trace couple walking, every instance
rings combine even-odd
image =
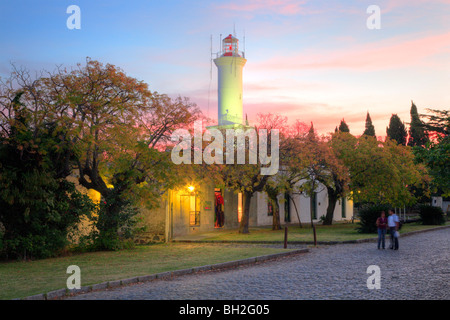
[[[381,244],[382,249],[385,249],[385,235],[388,228],[390,235],[390,249],[398,250],[399,246],[398,236],[399,236],[398,229],[399,231],[399,226],[400,222],[398,217],[392,210],[388,210],[389,216],[386,218],[384,210],[382,211],[380,216],[377,220],[376,223],[378,231],[378,250]]]

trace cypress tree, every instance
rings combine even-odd
[[[407,133],[406,128],[404,122],[401,121],[397,114],[392,114],[391,118],[390,119],[389,125],[386,130],[387,136],[391,139],[397,141],[398,144],[406,145],[407,137]]]
[[[340,123],[339,128],[338,128],[340,132],[350,132],[348,125],[346,124],[344,119],[342,119]]]
[[[417,108],[413,101],[412,102],[410,113],[411,117],[411,121],[409,131],[409,136],[408,145],[412,147],[415,146],[424,147],[429,140],[427,132],[425,130],[423,122],[421,121],[418,113]]]
[[[371,136],[375,137],[375,130],[370,117],[369,112],[367,112],[366,120],[365,125],[365,132],[364,130],[363,135]]]
[[[308,138],[313,139],[315,139],[315,130],[313,126],[313,122],[311,122],[311,124],[310,128],[308,132]]]

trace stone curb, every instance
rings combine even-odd
[[[43,294],[39,294],[13,300],[55,300],[62,299],[68,296],[73,296],[77,294],[86,293],[93,291],[105,290],[138,283],[142,283],[157,280],[167,280],[179,276],[208,271],[215,271],[228,268],[235,268],[241,266],[250,265],[291,255],[309,252],[309,249],[297,249],[279,253],[226,262],[221,263],[171,271],[148,275],[134,277],[126,279],[110,281],[92,285],[84,286],[79,289],[61,289],[48,292]]]

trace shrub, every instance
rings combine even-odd
[[[113,189],[110,196],[103,199],[98,207],[98,214],[93,219],[95,229],[90,236],[90,244],[89,250],[119,250],[125,248],[129,248],[133,246],[133,241],[134,237],[143,227],[138,227],[139,217],[139,209],[127,200],[121,200],[119,198]]]
[[[74,233],[83,215],[89,215],[93,208],[93,204],[89,197],[80,193],[73,184],[64,179],[68,175],[67,164],[73,154],[70,141],[64,138],[66,128],[57,126],[51,122],[43,124],[38,127],[31,125],[32,113],[19,101],[23,93],[18,93],[12,102],[11,116],[15,117],[9,121],[9,129],[6,134],[0,136],[0,225],[2,226],[0,246],[0,255],[10,258],[44,258],[56,255],[62,251],[69,243],[69,235]]]
[[[82,216],[89,213],[92,208],[92,203],[88,197],[76,190],[73,184],[65,180],[55,180],[46,172],[35,171],[17,174],[4,171],[0,172],[0,181],[4,184],[9,183],[8,187],[0,191],[0,205],[2,209],[0,213],[0,221],[4,227],[2,243],[2,255],[9,259],[14,258],[24,259],[35,258],[46,258],[59,254],[69,243],[68,235],[75,230]]]
[[[381,211],[385,211],[386,217],[388,217],[388,211],[390,208],[390,206],[385,204],[365,204],[360,207],[358,211],[358,215],[360,220],[358,229],[356,230],[360,233],[376,233],[377,231],[376,222],[377,218],[381,216]]]
[[[420,217],[420,221],[425,225],[440,225],[445,223],[445,219],[443,210],[439,207],[437,207],[429,205],[422,205],[421,204],[419,213]]]

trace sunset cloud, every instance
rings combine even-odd
[[[410,39],[404,40],[396,38],[389,39],[367,44],[355,44],[345,49],[341,49],[322,51],[315,51],[287,56],[281,57],[282,56],[272,57],[265,61],[258,62],[258,67],[269,69],[275,69],[279,70],[284,69],[331,69],[340,68],[364,71],[376,71],[384,69],[399,68],[408,66],[429,65],[439,66],[429,58],[436,54],[444,52],[450,52],[450,32],[436,35],[424,36],[417,39]]]
[[[78,0],[82,15],[81,30],[68,30],[66,26],[66,5],[47,0],[24,0],[19,2],[5,1],[2,5],[3,18],[0,22],[4,49],[0,53],[0,76],[7,77],[10,62],[27,67],[30,71],[53,70],[58,64],[70,68],[88,56],[105,63],[111,63],[123,69],[128,75],[148,83],[151,90],[175,96],[186,96],[212,118],[217,118],[217,70],[211,58],[220,48],[220,39],[235,31],[247,60],[244,70],[244,88],[243,95],[244,111],[252,121],[259,112],[278,113],[308,123],[312,121],[319,132],[331,132],[343,117],[354,134],[362,133],[367,110],[371,115],[377,135],[383,135],[393,112],[407,123],[409,119],[410,101],[414,100],[421,113],[427,108],[441,109],[450,107],[450,0],[381,0],[374,2],[369,0],[329,1],[285,0],[175,1],[150,1],[138,0],[127,3]],[[366,10],[372,3],[381,7],[381,30],[369,30],[365,22],[369,16]]]
[[[218,6],[218,9],[227,10],[235,12],[245,12],[254,14],[269,13],[274,13],[284,15],[294,15],[307,12],[303,5],[308,1],[284,0],[248,0],[246,1],[238,1],[232,2]]]

